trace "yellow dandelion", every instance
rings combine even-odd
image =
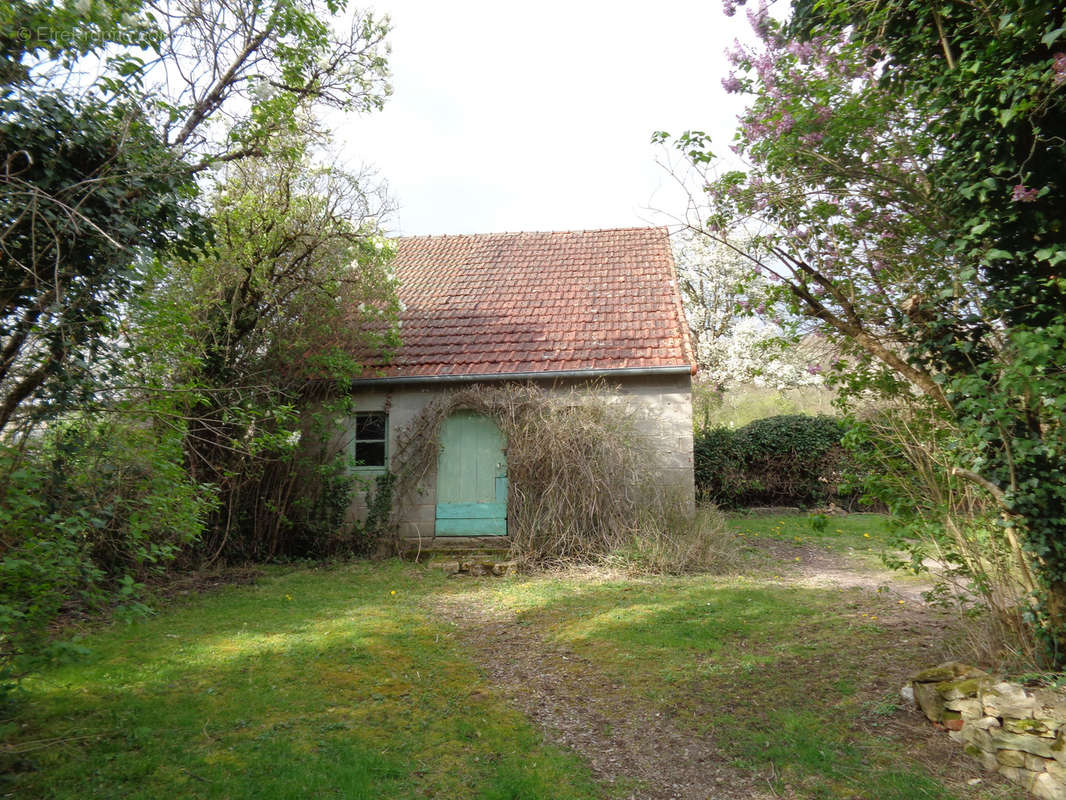
[[[391,590],[390,593],[390,595],[395,595],[396,593],[396,591],[395,590]]]
[[[864,538],[871,538],[871,536],[869,533],[865,533],[863,534]]]
[[[905,600],[902,600],[902,599],[898,601],[898,604],[902,605],[905,604]]]
[[[285,598],[287,601],[291,601],[293,599],[291,595],[286,593]]]

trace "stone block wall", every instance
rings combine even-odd
[[[1017,684],[1000,680],[976,668],[955,662],[949,662],[914,675],[911,684],[915,702],[931,722],[947,730],[952,739],[962,744],[966,753],[979,760],[986,769],[1003,775],[1043,800],[1066,800],[1066,694],[1048,689],[1029,689]]]
[[[677,486],[683,502],[694,508],[692,407],[691,396],[691,377],[687,374],[621,376],[605,380],[609,399],[625,404],[655,446],[658,463],[649,467],[649,477],[657,472],[663,480]],[[412,422],[431,400],[456,384],[400,384],[389,387],[359,389],[355,397],[356,411],[386,411],[388,415],[388,458],[394,450],[397,433]],[[415,502],[407,507],[400,523],[400,536],[405,539],[432,538],[434,534],[436,475],[432,468],[425,478]],[[586,382],[574,380],[537,381],[543,388],[564,393],[582,389]],[[349,512],[354,519],[365,516],[365,493],[357,492]],[[378,472],[367,470],[362,472],[365,478],[373,478]]]
[[[688,374],[634,378],[617,382],[619,391],[614,397],[628,405],[636,417],[639,426],[651,442],[658,456],[657,468],[663,481],[678,487],[689,509],[694,509],[695,503],[691,378]]]

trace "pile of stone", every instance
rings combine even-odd
[[[481,576],[487,575],[498,576],[509,576],[517,573],[517,562],[513,560],[499,561],[489,558],[472,558],[460,561],[444,561],[434,562],[430,565],[441,570],[448,575],[458,575]]]
[[[1028,689],[1017,684],[1000,680],[979,669],[955,662],[949,662],[914,675],[910,684],[915,702],[930,721],[948,731],[953,739],[963,744],[966,752],[979,760],[987,770],[998,772],[1040,798],[1047,800],[1066,800],[1066,695],[1050,689]]]

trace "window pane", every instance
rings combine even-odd
[[[357,441],[355,454],[357,466],[385,466],[385,444],[383,441],[379,442],[369,442]]]
[[[385,436],[386,414],[379,412],[365,412],[356,414],[356,439],[360,441],[365,440],[384,440]]]

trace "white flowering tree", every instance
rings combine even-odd
[[[686,236],[681,239],[676,254],[682,295],[699,365],[712,382],[720,385],[749,384],[781,389],[822,383],[820,364],[795,328],[768,317],[766,301],[772,285],[743,251],[704,236]]]

